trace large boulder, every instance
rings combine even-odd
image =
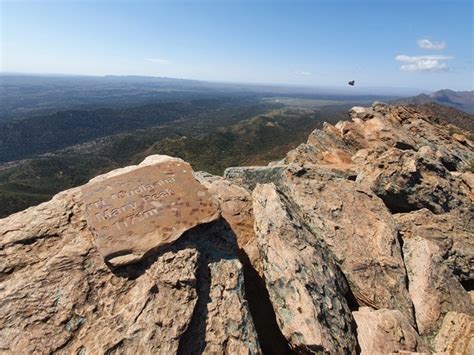
[[[381,199],[367,188],[353,181],[342,178],[316,166],[308,166],[301,168],[290,166],[280,183],[280,189],[301,215],[305,224],[309,227],[314,236],[325,243],[346,276],[353,293],[359,304],[376,308],[390,308],[399,310],[412,320],[412,304],[407,290],[406,275],[397,234],[395,222]]]
[[[288,353],[290,349],[287,342],[277,324],[274,310],[269,297],[267,288],[263,279],[263,267],[254,227],[254,218],[251,193],[245,189],[221,177],[198,171],[195,176],[208,190],[211,195],[219,202],[222,215],[235,233],[239,249],[239,259],[243,265],[246,297],[258,332],[259,340],[262,350],[267,353]]]
[[[380,103],[375,103],[372,107],[368,108],[360,107],[355,107],[348,112],[353,122],[347,121],[341,122],[336,125],[343,133],[344,139],[349,142],[355,147],[359,149],[368,148],[385,148],[394,147],[402,149],[414,149],[417,145],[417,141],[410,132],[405,130],[401,123],[397,120],[393,119],[388,115],[388,107]]]
[[[303,143],[296,148],[290,151],[285,158],[285,162],[289,164],[298,164],[302,165],[311,164],[317,164],[321,166],[328,166],[333,169],[338,169],[342,171],[347,171],[353,175],[356,176],[353,163],[351,162],[352,155],[344,150],[336,148],[326,151],[320,151],[313,146],[305,143]]]
[[[194,178],[191,166],[186,162],[173,159],[153,161],[150,158],[138,166],[96,178],[82,187],[82,197],[87,223],[94,235],[96,246],[106,261],[114,267],[137,261],[150,252],[173,242],[185,232],[200,224],[211,222],[219,217],[218,205],[210,196],[206,189]]]
[[[336,149],[340,149],[346,151],[350,150],[349,146],[345,143],[343,139],[343,135],[341,131],[333,125],[325,122],[322,129],[317,129],[312,132],[308,137],[307,144],[315,148],[319,151],[330,151]]]
[[[462,283],[468,284],[474,282],[474,272],[472,268],[472,260],[474,260],[474,215],[471,210],[459,211],[438,215],[424,209],[412,213],[396,215],[403,244],[403,253],[409,281],[409,290],[414,306],[417,324],[420,334],[432,334],[438,329],[445,314],[451,311],[474,313],[474,309],[471,305],[470,295],[462,285]]]
[[[454,176],[457,176],[461,179],[465,186],[471,200],[474,204],[474,173],[470,172],[465,172],[461,173],[453,173]]]
[[[58,352],[87,354],[106,353],[169,353],[197,351],[207,353],[260,353],[257,335],[245,296],[242,265],[238,259],[238,247],[235,233],[224,219],[215,219],[208,223],[201,223],[183,232],[179,238],[158,248],[152,248],[133,263],[112,266],[104,260],[89,222],[83,195],[84,189],[77,188],[59,194],[48,202],[0,220],[0,351],[7,353],[43,353]],[[124,177],[124,169],[99,179],[105,182],[112,177]],[[138,228],[130,238],[133,242],[143,236]],[[139,172],[141,167],[126,168],[127,173]],[[206,191],[199,183],[199,191]],[[164,159],[157,159],[160,165]],[[154,164],[151,158],[147,163]]]
[[[294,350],[305,353],[321,352],[328,353],[356,353],[356,341],[353,320],[345,295],[349,292],[344,277],[321,243],[314,239],[295,213],[286,203],[273,184],[257,185],[253,193],[257,240],[262,256],[264,278],[282,332]]]
[[[472,137],[469,131],[465,131],[462,127],[449,127],[438,124],[438,117],[426,112],[422,107],[408,106],[401,105],[397,106],[390,106],[386,115],[390,120],[400,122],[403,128],[417,143],[417,149],[426,146],[430,147],[440,159],[447,169],[451,171],[460,171],[466,168],[474,158],[474,142],[466,137]],[[461,142],[455,137],[456,132],[460,132],[463,137]]]

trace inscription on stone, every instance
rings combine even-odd
[[[97,248],[107,262],[114,266],[135,262],[142,258],[147,252],[160,246],[173,242],[186,231],[200,224],[209,222],[219,217],[218,207],[205,188],[193,178],[191,165],[183,162],[170,161],[154,165],[142,167],[110,178],[85,185],[82,189],[87,222],[89,227],[94,235]]]

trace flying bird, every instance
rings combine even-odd
[[[354,86],[355,82],[355,80],[352,80],[348,82],[348,85],[353,86]]]

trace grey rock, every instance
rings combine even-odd
[[[378,196],[382,198],[387,206],[393,213],[408,212],[426,207],[434,213],[444,213],[461,206],[470,204],[470,200],[466,193],[461,186],[461,180],[454,177],[434,155],[433,150],[420,150],[420,152],[392,148],[382,152],[371,152],[358,161],[360,169],[357,177],[357,181],[370,187]]]
[[[278,181],[285,172],[287,167],[286,165],[273,165],[275,166],[253,167],[233,167],[227,168],[224,172],[224,178],[225,178],[237,184],[245,187],[250,190],[253,190],[257,184],[269,183]]]

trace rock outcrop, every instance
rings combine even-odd
[[[302,352],[355,353],[356,345],[354,322],[345,296],[348,292],[348,287],[342,274],[333,261],[329,258],[325,249],[311,234],[297,216],[290,212],[290,208],[285,203],[273,184],[258,186],[253,192],[256,223],[257,242],[262,256],[264,277],[277,318],[283,334],[291,344],[292,348]]]
[[[242,265],[237,256],[238,245],[236,235],[227,222],[212,210],[210,219],[201,220],[199,224],[182,229],[179,222],[172,238],[163,243],[162,228],[155,228],[149,236],[146,223],[160,221],[155,214],[142,216],[143,207],[138,207],[132,217],[138,217],[138,228],[128,229],[129,241],[118,233],[110,233],[110,244],[118,250],[132,251],[139,250],[139,258],[123,258],[119,264],[112,265],[104,252],[103,237],[89,224],[90,218],[83,193],[88,191],[88,185],[58,194],[51,201],[0,220],[0,271],[1,275],[0,340],[0,351],[12,353],[58,352],[89,354],[106,353],[188,353],[192,352],[225,353],[256,353],[260,351],[256,333],[245,296]],[[143,173],[143,167],[163,167],[163,162],[187,165],[182,162],[161,157],[150,157],[138,166],[119,170],[94,179],[91,184],[95,185],[99,180],[107,191],[110,179],[126,178],[119,191],[134,191],[136,186],[129,186],[130,174],[138,175]],[[210,196],[206,189],[189,175],[182,181],[179,175],[170,174],[178,190],[183,182],[189,184],[183,199],[185,206],[189,208],[200,201],[198,197]],[[166,207],[172,213],[176,202],[176,195],[157,195],[155,207]],[[141,189],[128,203],[142,200]],[[160,194],[160,189],[145,186],[147,191]],[[194,200],[186,206],[187,197]],[[112,226],[116,220],[112,220],[107,226]]]
[[[398,353],[396,352],[403,351],[414,352],[420,348],[421,340],[415,329],[411,325],[410,323],[402,313],[396,310],[383,309],[375,310],[367,307],[363,307],[353,313],[357,324],[357,333],[362,355]]]
[[[88,184],[59,193],[52,200],[0,220],[0,353],[75,353],[80,354],[177,353],[287,354],[291,353],[366,354],[433,352],[468,355],[473,352],[474,216],[474,180],[472,171],[474,148],[470,133],[440,125],[437,118],[416,107],[375,103],[370,108],[356,107],[349,112],[350,119],[312,132],[307,141],[288,153],[281,161],[262,167],[231,167],[221,177],[194,171],[188,163],[176,158],[152,155],[139,165],[116,170],[92,179]]]
[[[434,345],[435,351],[439,353],[460,354],[470,354],[474,353],[474,317],[466,314],[453,312],[449,312],[444,319],[440,330],[434,341]]]
[[[316,166],[308,166],[298,170],[290,164],[288,172],[282,180],[280,189],[300,213],[315,237],[323,241],[344,273],[359,304],[379,308],[397,309],[406,314],[407,318],[412,319],[412,303],[407,291],[406,274],[398,241],[395,221],[381,200],[369,189],[352,181],[332,175],[329,171],[321,170]]]
[[[426,209],[422,209],[412,213],[396,215],[403,243],[403,252],[408,275],[410,296],[413,301],[418,327],[420,334],[431,334],[439,328],[445,314],[450,311],[465,312],[469,310],[474,311],[469,295],[463,287],[461,282],[472,282],[474,275],[473,263],[474,259],[474,239],[472,235],[474,228],[474,221],[471,217],[472,211],[464,211],[460,210],[440,215],[436,215]]]
[[[424,145],[418,151],[402,150],[393,147],[383,151],[366,151],[358,152],[355,158],[361,167],[357,177],[357,181],[370,187],[384,202],[393,213],[400,213],[414,211],[426,208],[437,214],[447,212],[469,202],[469,197],[463,188],[461,180],[453,176],[450,172],[435,155],[434,150]]]
[[[156,161],[149,158],[137,167],[99,177],[82,187],[82,198],[84,202],[86,222],[93,233],[98,251],[102,254],[106,262],[115,267],[139,261],[150,251],[174,242],[186,231],[198,225],[216,220],[219,215],[218,207],[205,188],[197,182],[193,175],[191,166],[183,161],[172,159]],[[133,239],[134,234],[141,237]]]

